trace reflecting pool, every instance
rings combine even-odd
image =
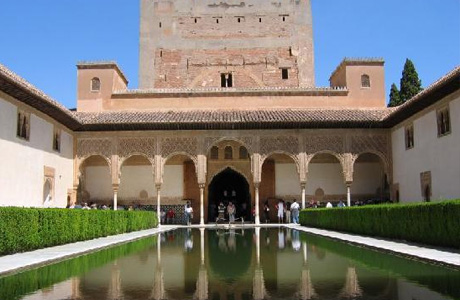
[[[460,271],[413,261],[357,247],[304,233],[289,228],[217,229],[181,229],[59,263],[7,277],[0,278],[0,299],[25,299],[29,300],[54,299],[199,299],[243,300],[248,299],[332,299],[413,300],[460,299]]]

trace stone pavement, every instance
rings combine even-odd
[[[428,248],[420,245],[408,244],[398,241],[394,241],[382,239],[349,234],[315,228],[305,227],[298,225],[290,224],[285,227],[294,228],[301,231],[330,238],[348,243],[367,247],[373,249],[406,257],[415,258],[415,259],[433,262],[437,264],[452,266],[456,268],[460,268],[460,252],[450,252],[444,249]]]
[[[163,225],[159,228],[146,230],[106,237],[64,245],[47,248],[24,253],[21,253],[0,257],[0,276],[15,273],[27,269],[37,267],[99,250],[154,235],[158,233],[174,230],[178,228],[187,228],[187,226],[177,225]],[[446,250],[437,249],[391,241],[374,238],[342,233],[314,228],[305,227],[293,224],[281,224],[285,227],[299,230],[304,232],[322,236],[361,246],[395,254],[455,267],[460,269],[460,252],[450,252]],[[195,225],[189,226],[192,228],[243,228],[255,228],[255,224],[237,224],[229,226],[228,224],[210,224],[203,226]],[[280,224],[260,224],[260,227],[279,227]]]

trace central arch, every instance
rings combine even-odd
[[[208,222],[215,222],[217,215],[217,208],[221,200],[226,207],[230,201],[236,205],[236,218],[244,217],[245,220],[251,220],[251,201],[249,185],[245,177],[239,173],[230,168],[226,168],[214,177],[208,187]]]

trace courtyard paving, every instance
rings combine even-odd
[[[106,248],[140,239],[160,233],[181,228],[187,228],[187,226],[177,225],[163,225],[158,228],[100,238],[92,240],[63,245],[0,257],[0,275],[6,275],[56,262]],[[283,224],[282,226],[356,245],[374,249],[424,261],[428,261],[444,265],[452,266],[456,268],[460,268],[460,252],[451,252],[447,250],[430,248],[399,242],[336,232],[325,230],[305,227],[293,224]],[[229,226],[228,224],[209,224],[204,226],[194,225],[188,227],[194,228],[254,228],[255,224],[237,224]],[[279,224],[261,224],[260,227],[279,227]]]

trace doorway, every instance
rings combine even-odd
[[[214,177],[208,188],[208,222],[215,222],[217,215],[217,208],[220,202],[223,202],[226,207],[230,201],[236,206],[236,218],[240,218],[243,217],[246,221],[251,220],[251,200],[248,183],[244,176],[230,168],[228,168],[223,171]]]

